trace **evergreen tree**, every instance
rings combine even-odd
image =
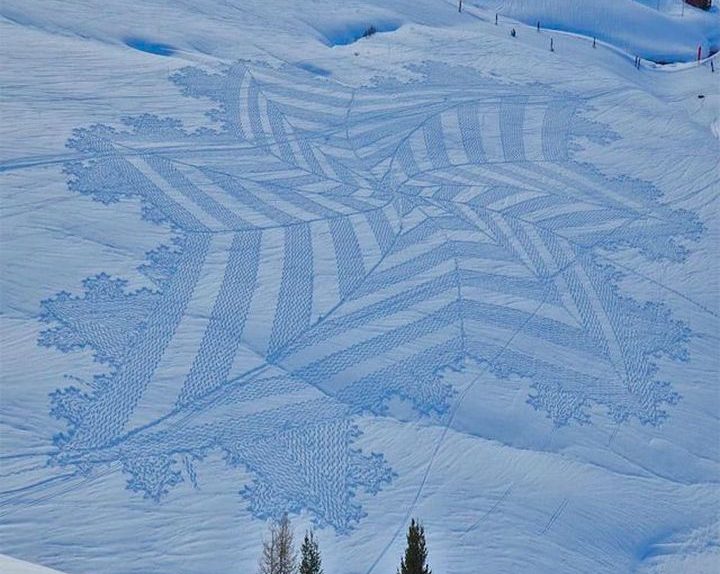
[[[300,565],[299,574],[323,574],[321,563],[321,557],[317,541],[314,537],[313,531],[306,532],[301,549],[301,563]]]
[[[259,562],[259,566],[258,570],[259,574],[295,574],[297,557],[294,549],[293,534],[289,519],[286,514],[281,519],[270,526],[270,537],[263,542],[263,552]]]
[[[424,529],[420,522],[412,518],[407,535],[407,546],[405,552],[405,557],[401,560],[401,564],[398,570],[398,574],[432,574],[427,564],[427,552]]]

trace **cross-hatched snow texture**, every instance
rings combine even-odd
[[[254,475],[252,484],[237,487],[260,518],[308,509],[318,523],[347,531],[364,515],[353,496],[360,489],[375,493],[395,476],[383,455],[354,448],[356,414],[389,414],[388,402],[399,398],[413,405],[420,417],[449,411],[456,392],[442,377],[442,370],[479,362],[498,377],[521,376],[532,385],[527,407],[544,412],[558,425],[590,423],[590,407],[599,404],[619,423],[631,418],[657,425],[678,398],[667,383],[656,378],[658,356],[685,362],[689,330],[664,305],[628,297],[618,288],[619,271],[599,258],[609,250],[634,249],[650,259],[681,263],[702,228],[693,214],[664,206],[654,186],[632,177],[611,178],[572,157],[583,144],[606,145],[618,136],[583,117],[591,102],[540,86],[519,88],[482,78],[469,70],[422,65],[414,82],[377,81],[372,86],[354,90],[297,70],[236,64],[218,73],[188,67],[171,78],[187,95],[207,101],[212,127],[189,132],[176,120],[148,115],[124,119],[124,127],[97,125],[76,130],[68,145],[85,158],[66,165],[70,188],[108,205],[134,196],[143,202],[144,217],[174,230],[175,242],[150,252],[139,268],[155,287],[131,292],[123,280],[101,273],[86,280],[83,294],[62,293],[44,303],[43,320],[51,324],[39,340],[64,352],[87,348],[108,368],[86,388],[68,387],[52,394],[52,414],[68,420],[68,430],[57,437],[53,462],[87,473],[104,463],[120,464],[129,477],[128,487],[155,501],[180,481],[195,483],[204,457],[215,449]]]

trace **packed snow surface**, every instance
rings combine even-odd
[[[5,574],[63,574],[59,571],[41,566],[0,554],[0,570]]]
[[[410,516],[423,519],[434,573],[713,572],[720,555],[719,491],[718,216],[720,97],[714,59],[694,63],[698,45],[707,56],[717,47],[718,11],[703,12],[676,2],[527,0],[447,2],[436,0],[126,2],[5,0],[0,7],[0,170],[2,201],[0,396],[0,553],[71,574],[226,573],[255,571],[267,520],[289,513],[298,534],[315,526],[327,573],[370,574],[396,570]]]

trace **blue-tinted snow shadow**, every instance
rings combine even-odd
[[[335,28],[331,30],[322,30],[326,45],[331,46],[340,46],[352,44],[363,38],[372,36],[377,33],[384,33],[396,31],[400,28],[401,24],[397,22],[388,21],[384,22],[360,23],[358,22],[345,24],[344,26]]]
[[[124,38],[124,43],[131,48],[148,53],[163,56],[171,56],[177,51],[173,46],[163,43],[135,37]]]

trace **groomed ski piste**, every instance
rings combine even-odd
[[[2,344],[0,362],[0,570],[33,573],[29,562],[69,574],[242,574],[255,572],[268,521],[288,512],[297,534],[315,527],[327,574],[378,574],[397,570],[411,516],[424,521],[433,573],[714,573],[720,562],[719,288],[720,70],[711,55],[720,44],[718,7],[706,12],[668,0],[464,0],[463,10],[444,0],[50,1],[4,0],[0,6],[0,139]]]

